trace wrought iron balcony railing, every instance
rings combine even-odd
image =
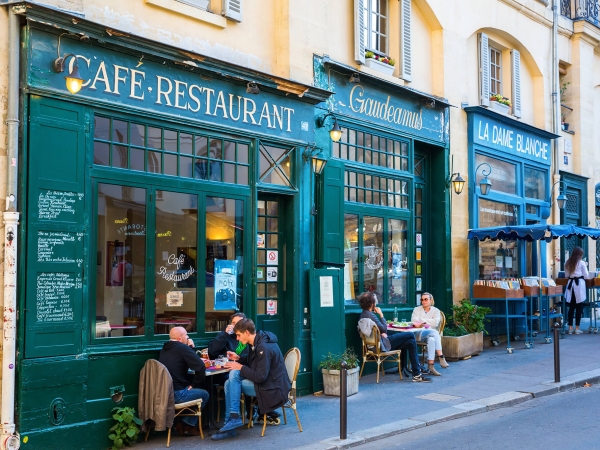
[[[560,14],[574,20],[585,20],[599,27],[600,27],[600,16],[599,18],[600,6],[598,0],[560,0]]]

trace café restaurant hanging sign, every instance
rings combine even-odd
[[[61,42],[61,53],[66,54],[72,53],[76,55],[80,74],[84,81],[82,89],[75,96],[99,100],[196,120],[292,139],[310,140],[314,121],[312,105],[285,97],[262,92],[257,95],[246,93],[246,85],[233,84],[192,71],[185,70],[74,40],[63,38]],[[73,58],[69,58],[64,73],[55,73],[52,67],[57,55],[57,36],[39,30],[31,29],[31,52],[29,56],[29,86],[66,92],[65,77],[75,64]],[[188,67],[193,68],[194,62],[190,60]]]

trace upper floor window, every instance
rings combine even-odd
[[[490,63],[490,94],[494,95],[497,94],[502,95],[502,52],[492,47],[489,47]]]
[[[387,0],[366,0],[363,2],[365,20],[363,25],[366,38],[366,48],[387,54],[388,48],[388,4]]]

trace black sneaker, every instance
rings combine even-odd
[[[426,367],[422,366],[421,369],[421,374],[428,375],[432,374],[431,373],[428,367]]]
[[[432,381],[431,378],[425,377],[421,374],[420,374],[412,377],[412,381],[415,382],[430,382]]]

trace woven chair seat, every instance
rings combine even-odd
[[[196,399],[198,400],[194,400],[182,403],[175,404],[175,409],[181,409],[191,407],[198,405],[201,405],[202,401],[201,399]]]

